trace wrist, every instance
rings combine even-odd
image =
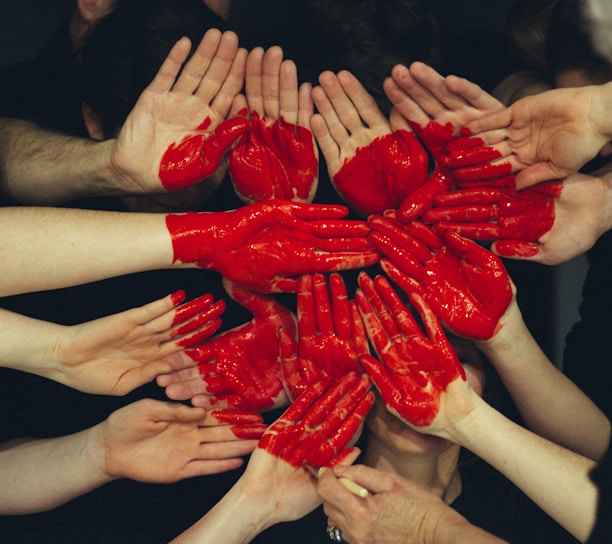
[[[612,140],[612,120],[608,114],[608,113],[612,108],[612,82],[611,82],[596,86],[598,93],[598,100],[594,109],[592,121],[596,126],[598,133],[603,141],[602,146],[606,143]]]

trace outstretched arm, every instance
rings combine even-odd
[[[242,86],[246,51],[238,49],[236,34],[230,32],[222,33],[214,29],[206,33],[192,58],[185,64],[191,44],[185,37],[174,46],[151,84],[144,90],[117,138],[99,142],[65,136],[42,130],[27,122],[11,119],[0,119],[0,188],[21,203],[49,205],[89,196],[157,193],[177,190],[202,180],[214,172],[227,149],[248,128],[243,120],[225,121],[233,99]]]
[[[4,234],[0,248],[0,262],[8,264],[2,272],[0,296],[70,286],[134,272],[174,267],[198,267],[212,269],[237,282],[253,289],[267,292],[297,289],[297,277],[303,273],[326,272],[372,265],[379,259],[366,238],[370,228],[363,222],[344,220],[348,212],[345,207],[295,203],[277,200],[254,204],[228,212],[173,214],[139,214],[51,208],[0,208],[0,228]]]
[[[301,518],[321,503],[315,488],[315,481],[303,466],[304,462],[319,467],[351,462],[357,457],[357,451],[349,447],[360,431],[363,420],[373,402],[367,377],[348,374],[328,388],[319,383],[308,390],[267,430],[258,447],[253,453],[244,474],[216,506],[190,528],[173,540],[173,544],[209,541],[222,541],[228,544],[249,543],[257,534],[277,523]]]
[[[208,412],[202,409],[147,399],[143,399],[116,411],[100,424],[75,434],[58,438],[16,441],[4,444],[0,449],[0,478],[3,491],[0,501],[0,511],[4,516],[44,511],[58,506],[115,479],[124,478],[156,483],[168,483],[191,477],[222,472],[239,467],[243,463],[241,457],[252,452],[265,428],[259,415],[247,412],[241,413]]]
[[[171,295],[144,306],[75,326],[63,326],[34,319],[0,309],[0,338],[0,365],[40,375],[87,393],[114,395],[123,395],[152,380],[159,374],[171,371],[171,364],[165,360],[170,355],[193,346],[214,333],[221,325],[220,316],[226,305],[221,301],[215,303],[210,294],[181,305],[185,295],[181,290]]]

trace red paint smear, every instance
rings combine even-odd
[[[260,115],[256,112],[252,112],[249,133],[229,155],[229,166],[236,189],[241,196],[250,201],[258,201],[276,198],[304,201],[312,200],[318,174],[318,162],[311,131],[303,127],[287,122],[282,118],[268,125],[266,117]]]
[[[413,132],[405,131],[397,131],[376,139],[367,146],[357,149],[354,157],[346,161],[333,179],[336,190],[347,204],[355,211],[364,217],[374,214],[381,214],[388,209],[397,208],[404,199],[416,189],[426,182],[428,170],[428,156]]]
[[[214,173],[225,153],[237,139],[248,130],[248,122],[243,118],[234,118],[221,123],[212,134],[204,133],[185,136],[181,142],[171,144],[162,157],[159,169],[159,176],[164,188],[170,192],[181,190],[205,179]],[[199,126],[197,130],[203,130],[210,125],[210,119],[206,119]]]

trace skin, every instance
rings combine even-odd
[[[247,543],[268,527],[277,523],[301,518],[321,503],[315,488],[315,481],[300,462],[305,458],[329,465],[352,462],[359,452],[353,448],[341,450],[358,437],[362,421],[373,401],[372,393],[368,392],[367,377],[346,376],[329,387],[313,386],[270,427],[253,453],[243,475],[222,499],[201,519],[172,541],[177,544],[210,540],[221,540],[228,544]]]
[[[106,420],[95,426],[69,436],[47,439],[13,441],[0,447],[0,459],[4,468],[2,480],[3,493],[0,502],[0,511],[4,515],[24,514],[51,509],[107,483],[120,478],[129,478],[145,482],[168,483],[191,477],[217,473],[238,468],[242,463],[241,457],[253,451],[265,428],[258,414],[246,413],[232,416],[231,423],[226,423],[221,413],[218,420],[215,413],[182,405],[144,399],[113,412]],[[249,428],[248,439],[238,438]]]
[[[217,330],[221,324],[220,317],[225,307],[223,301],[215,302],[209,294],[181,305],[185,295],[183,291],[169,296],[144,306],[75,326],[64,326],[37,320],[0,309],[0,318],[3,324],[1,366],[13,368],[42,376],[87,393],[110,395],[124,395],[173,368],[166,359],[171,355],[198,344]]]

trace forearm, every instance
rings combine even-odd
[[[472,524],[452,508],[447,508],[443,512],[439,519],[435,520],[435,525],[432,531],[433,536],[431,540],[432,544],[500,544],[507,542],[490,533]]]
[[[57,367],[54,351],[54,347],[58,345],[58,340],[61,334],[62,326],[21,315],[4,309],[0,309],[0,366],[10,368],[35,374],[50,378],[53,371],[53,367]]]
[[[93,431],[89,429],[72,435],[56,438],[6,443],[0,449],[0,486],[2,490],[0,497],[0,515],[15,515],[45,511],[59,506],[108,482],[110,478],[99,469],[99,461],[91,445],[90,435]]]
[[[100,142],[45,131],[26,121],[3,118],[0,122],[0,189],[19,203],[37,205],[54,205],[78,198],[124,194],[126,190],[122,188],[122,180],[116,171],[112,168],[110,158],[116,140]]]
[[[589,121],[596,126],[598,131],[605,141],[612,141],[612,119],[609,113],[612,109],[612,83],[606,83],[606,84],[594,86],[596,97],[595,106],[592,111]]]
[[[25,208],[0,208],[0,230],[3,234],[0,250],[0,262],[4,263],[0,284],[0,296],[65,287],[136,272],[171,267],[174,261],[172,243],[164,214],[144,214],[51,208]]]
[[[514,423],[479,399],[473,412],[462,421],[454,426],[450,434],[451,439],[472,451],[507,477],[549,515],[581,541],[585,541],[592,529],[596,514],[598,491],[589,476],[590,470],[595,466],[595,462],[547,440]]]
[[[532,431],[562,446],[593,459],[600,459],[606,452],[610,436],[610,422],[603,412],[570,380],[557,368],[549,360],[530,333],[521,316],[518,307],[514,301],[503,320],[503,327],[492,339],[478,344],[495,368],[511,396],[526,424]]]
[[[217,504],[192,526],[172,540],[170,544],[188,544],[206,542],[222,542],[226,544],[245,544],[249,542],[269,526],[265,519],[265,505],[258,506],[257,497],[248,498],[248,494],[243,492],[243,483],[241,478],[236,483]]]

